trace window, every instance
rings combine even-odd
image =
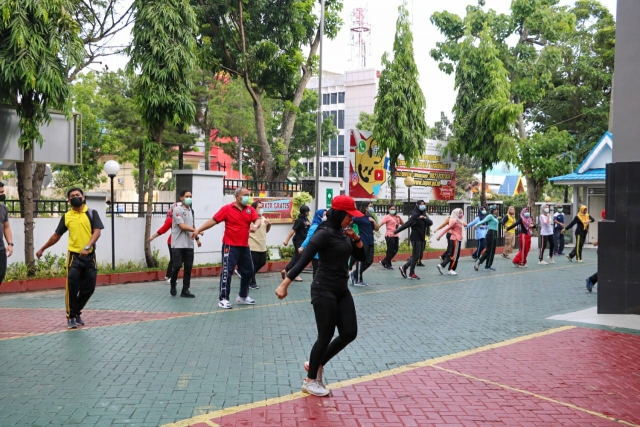
[[[330,115],[330,112],[328,111],[323,111],[323,121],[327,119]]]
[[[338,152],[338,141],[337,137],[335,137],[331,140],[330,149],[330,155],[332,156],[336,156]]]
[[[326,176],[325,177],[329,176],[330,172],[330,166],[329,162],[324,162],[322,163],[323,167],[322,176]]]
[[[344,176],[344,162],[338,162],[338,177],[343,178]]]
[[[329,105],[330,101],[330,94],[323,94],[322,97],[323,102],[321,103],[324,105]]]
[[[335,162],[331,162],[331,175],[332,177],[336,177],[337,175],[337,163]]]
[[[331,93],[331,104],[337,104],[337,93]]]
[[[338,123],[337,125],[338,129],[344,129],[345,126],[344,121],[344,110],[338,110]]]
[[[326,147],[323,151],[323,156],[328,156],[329,154],[330,145],[330,141],[326,141],[325,144],[326,144],[325,147]]]
[[[334,126],[338,127],[337,126],[337,119],[338,115],[336,110],[332,110],[331,113]]]
[[[308,165],[308,172],[312,175],[314,175],[314,162],[309,162]]]
[[[343,135],[338,135],[338,150],[337,155],[342,156],[345,154],[344,143],[345,136]]]
[[[338,92],[338,103],[344,103],[345,101],[345,92]]]

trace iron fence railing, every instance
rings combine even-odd
[[[305,181],[294,183],[283,181],[244,180],[240,180],[224,179],[224,195],[233,195],[236,189],[242,187],[248,189],[253,197],[259,196],[264,193],[266,197],[293,197],[294,193],[301,192],[307,192],[314,196],[315,190],[314,182],[310,181]]]
[[[67,200],[44,200],[36,199],[34,202],[34,210],[33,212],[36,217],[45,215],[48,216],[58,216],[68,211],[70,208]],[[21,201],[13,199],[15,200],[7,200],[4,202],[10,215],[15,216],[20,215]]]
[[[131,217],[144,216],[146,213],[146,202],[141,203],[139,202],[115,202],[115,208],[116,216],[124,216]],[[170,209],[173,204],[172,202],[152,202],[152,216],[155,217],[164,216]],[[109,205],[107,209],[107,214],[111,214],[111,209]]]

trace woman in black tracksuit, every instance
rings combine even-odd
[[[582,250],[585,242],[588,229],[590,223],[596,221],[592,216],[587,213],[587,206],[581,205],[578,213],[570,223],[564,227],[563,232],[567,229],[571,229],[575,224],[576,228],[575,233],[576,239],[576,243],[572,251],[566,256],[571,262],[575,256],[578,262],[582,262]]]
[[[399,268],[402,277],[407,278],[407,270],[409,267],[409,278],[418,280],[420,279],[415,273],[415,267],[424,249],[425,237],[428,229],[433,223],[429,216],[425,213],[426,209],[426,205],[423,200],[419,200],[416,205],[412,214],[405,224],[395,230],[394,234],[398,234],[405,229],[411,227],[410,239],[412,247],[412,256],[404,265]]]

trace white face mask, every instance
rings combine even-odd
[[[264,212],[264,211],[263,209],[259,209],[258,212],[259,215],[262,216]]]
[[[544,213],[549,213],[549,209],[547,208],[545,208],[544,211]]]
[[[326,217],[322,217],[322,222],[324,222],[328,219]]]

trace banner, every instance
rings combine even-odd
[[[378,143],[374,140],[370,131],[349,130],[349,195],[356,199],[374,199],[379,198],[387,177],[388,158],[385,151],[380,150]]]
[[[264,212],[263,211],[263,216],[267,218],[273,224],[279,224],[294,223],[294,218],[292,217],[293,205],[293,198],[268,198],[253,198],[253,201],[258,201],[262,203]]]

